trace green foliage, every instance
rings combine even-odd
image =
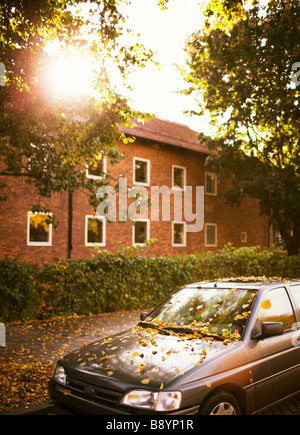
[[[17,260],[5,259],[0,262],[0,318],[7,322],[19,320],[25,320],[36,317],[36,294],[34,288],[34,279],[35,273],[32,265],[22,260]]]
[[[101,252],[91,259],[65,260],[58,260],[35,267],[24,261],[7,259],[0,261],[0,321],[5,322],[20,320],[44,319],[49,317],[96,314],[110,312],[148,308],[154,307],[179,286],[192,282],[223,277],[258,276],[292,278],[299,278],[300,256],[288,256],[284,253],[267,251],[259,252],[258,247],[234,249],[230,244],[216,254],[210,253],[201,253],[193,255],[146,257],[134,249],[125,248],[115,253]]]

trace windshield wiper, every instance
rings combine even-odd
[[[150,322],[142,321],[141,322],[140,320],[139,325],[150,327],[150,328],[158,330],[160,332],[165,335],[170,335],[170,333],[165,329],[163,329],[154,324]]]
[[[224,338],[222,336],[208,333],[201,331],[201,329],[192,328],[187,326],[188,327],[180,326],[174,326],[170,327],[166,327],[166,329],[181,333],[190,333],[192,334],[196,332],[203,336],[207,337],[211,337],[218,340],[223,341],[224,341]]]

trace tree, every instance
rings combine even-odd
[[[219,126],[218,135],[209,144],[217,150],[211,161],[220,172],[221,177],[233,176],[232,188],[227,192],[228,202],[238,205],[243,196],[249,195],[258,200],[262,214],[268,215],[270,221],[279,231],[290,255],[299,253],[300,243],[300,133],[299,93],[300,87],[294,70],[300,60],[300,20],[297,0],[271,0],[266,8],[262,8],[256,2],[244,17],[227,29],[214,28],[198,32],[191,36],[186,47],[189,57],[185,77],[190,86],[185,92],[196,95],[199,102],[199,116],[208,110],[211,114],[212,122]]]
[[[1,117],[0,122],[0,176],[26,177],[26,183],[35,184],[40,196],[49,197],[54,193],[63,190],[73,192],[79,188],[87,189],[94,196],[97,189],[104,181],[98,181],[86,178],[84,168],[88,165],[96,165],[100,157],[106,154],[113,163],[122,158],[116,147],[116,141],[123,138],[118,129],[119,123],[128,124],[134,115],[123,96],[118,95],[110,81],[106,65],[114,62],[122,80],[126,78],[127,71],[135,65],[142,66],[152,58],[152,53],[136,42],[132,44],[121,42],[129,30],[125,26],[125,19],[119,10],[120,0],[94,0],[87,3],[83,0],[54,0],[50,2],[46,0],[3,0],[0,4],[0,62],[5,65],[6,77],[5,86],[0,86]],[[96,67],[93,81],[93,94],[75,97],[54,95],[47,82],[47,73],[49,66],[55,59],[48,49],[50,42],[59,46],[59,53],[55,55],[57,59],[75,52],[82,57],[89,57]],[[37,204],[35,209],[43,210]]]

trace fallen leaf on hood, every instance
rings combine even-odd
[[[142,379],[141,382],[143,384],[147,384],[151,381],[148,379]]]

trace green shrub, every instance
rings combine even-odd
[[[35,268],[23,260],[11,260],[7,259],[0,261],[0,321],[5,322],[16,320],[43,319],[49,317],[74,315],[72,314],[84,315],[125,310],[131,310],[154,307],[177,287],[191,282],[224,277],[257,276],[292,278],[300,277],[300,256],[290,257],[280,252],[264,251],[260,252],[258,247],[236,249],[229,244],[216,254],[210,253],[202,253],[191,255],[152,257],[143,256],[136,249],[124,248],[114,254],[103,250],[90,259],[66,260],[56,260],[52,263],[45,263]]]
[[[34,288],[34,270],[31,264],[28,263],[23,260],[15,260],[5,259],[0,262],[0,320],[8,322],[20,320],[26,320],[29,318],[34,318],[36,314],[36,304],[37,300]]]

